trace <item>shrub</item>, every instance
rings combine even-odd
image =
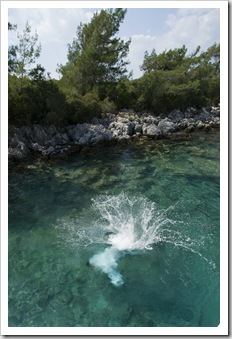
[[[83,96],[76,94],[73,93],[71,97],[68,98],[68,102],[71,106],[72,110],[72,114],[70,118],[72,123],[78,123],[89,122],[91,121],[93,117],[99,117],[101,114],[102,109],[101,106],[98,96],[96,92],[92,91],[87,93]]]
[[[117,112],[117,108],[114,102],[110,101],[108,97],[106,98],[100,103],[101,107],[101,110],[103,114],[110,113],[116,114],[115,113]]]

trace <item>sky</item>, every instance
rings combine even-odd
[[[126,39],[132,38],[129,58],[131,62],[130,69],[134,70],[134,77],[140,76],[139,67],[142,63],[145,50],[151,51],[154,47],[158,53],[166,49],[181,47],[184,43],[190,52],[195,49],[197,45],[201,45],[202,49],[206,49],[215,42],[219,42],[219,9],[210,8],[206,9],[191,8],[135,9],[129,8],[123,24],[121,25],[119,35]],[[66,63],[67,57],[67,44],[72,42],[76,29],[80,22],[90,22],[93,12],[89,9],[22,9],[9,8],[8,21],[18,25],[18,30],[22,31],[28,19],[33,31],[37,30],[42,47],[41,57],[38,61],[50,72],[52,76],[58,78],[55,71],[58,63]],[[227,4],[221,10],[224,16],[221,39],[224,48],[221,57],[221,71],[223,84],[221,94],[221,136],[220,134],[222,179],[220,183],[221,199],[221,225],[228,225],[228,178],[228,141],[228,52],[227,48],[228,40],[228,14],[226,10]],[[1,189],[2,195],[7,196],[8,172],[7,164],[8,160],[8,127],[7,104],[8,98],[7,87],[7,55],[6,30],[1,27],[1,112],[1,165],[2,184]],[[156,328],[156,335],[200,335],[205,334],[212,335],[212,328]],[[213,334],[218,335],[228,335],[228,297],[225,287],[221,292],[221,321],[220,326],[213,328]],[[224,282],[228,281],[227,243],[228,235],[226,228],[222,227],[220,237],[222,246],[221,279],[224,287]],[[7,312],[2,312],[2,333],[9,335],[19,334],[24,335],[33,333],[30,328],[8,328]],[[60,327],[57,331],[53,328],[36,328],[34,334],[42,335],[55,334],[70,335],[76,333],[76,329],[64,328]],[[1,1],[1,26],[6,19],[7,14],[3,7],[4,3],[12,7],[13,1]],[[7,221],[7,215],[4,211],[8,211],[7,199],[2,198],[3,205],[1,218],[2,224]],[[151,335],[149,328],[136,328],[136,333],[140,335]],[[17,33],[9,32],[9,43],[17,43]],[[110,329],[101,328],[99,333],[95,328],[91,334],[113,334],[108,332]],[[133,334],[130,329],[119,329],[114,334]],[[2,294],[2,305],[7,307],[7,293]],[[2,236],[7,240],[7,228],[2,229]],[[2,247],[2,253],[7,254],[6,240]],[[2,279],[1,284],[7,292],[7,281]],[[7,276],[7,265],[2,265],[5,270],[3,276]],[[81,335],[87,334],[84,328],[79,330]],[[215,1],[208,1],[212,7]],[[41,1],[47,6],[48,1]],[[25,1],[30,4],[36,1]],[[53,5],[60,2],[52,1]],[[20,1],[16,1],[16,8]],[[203,1],[197,1],[200,5]],[[192,1],[181,1],[189,3]],[[73,1],[74,4],[80,1]],[[161,2],[165,4],[166,0]],[[7,21],[4,26],[7,27]]]
[[[189,54],[195,50],[199,44],[202,50],[205,50],[214,43],[220,42],[220,8],[128,8],[127,13],[118,33],[119,36],[126,41],[131,38],[130,50],[127,58],[130,62],[128,68],[128,72],[133,71],[133,79],[138,78],[143,74],[140,70],[140,66],[142,65],[145,51],[150,53],[154,48],[158,54],[166,50],[187,46]],[[60,75],[56,72],[57,64],[65,64],[67,61],[67,55],[68,51],[67,44],[72,42],[75,37],[77,26],[81,23],[89,23],[95,11],[100,9],[92,8],[8,8],[8,21],[13,24],[17,24],[17,30],[16,32],[8,31],[8,41],[9,45],[18,43],[17,32],[21,34],[27,21],[32,29],[32,34],[34,34],[36,29],[42,48],[40,58],[36,60],[50,73],[52,78],[59,79]]]

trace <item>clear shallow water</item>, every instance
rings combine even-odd
[[[9,326],[142,326],[216,326],[220,323],[219,306],[219,152],[219,135],[198,135],[194,140],[170,141],[152,141],[139,145],[110,146],[92,150],[84,154],[73,155],[69,159],[50,163],[39,161],[9,171]]]

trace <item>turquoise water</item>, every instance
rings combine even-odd
[[[219,304],[219,238],[220,234],[219,211],[219,133],[197,135],[191,140],[172,141],[168,140],[149,141],[127,145],[114,145],[96,148],[81,154],[72,155],[68,159],[53,162],[37,161],[10,169],[9,175],[9,326],[62,326],[66,327],[115,326],[169,327],[216,326],[220,323]]]

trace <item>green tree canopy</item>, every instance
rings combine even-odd
[[[25,125],[36,123],[62,125],[83,122],[90,122],[93,117],[101,116],[102,113],[115,112],[124,108],[132,108],[137,111],[148,111],[155,114],[169,112],[174,109],[184,110],[191,106],[198,108],[213,104],[217,105],[220,101],[220,44],[214,44],[202,52],[199,46],[189,55],[185,46],[178,48],[166,50],[158,55],[154,49],[149,55],[146,51],[141,69],[145,72],[139,79],[133,80],[127,73],[127,57],[129,49],[130,41],[125,42],[117,36],[119,28],[126,14],[126,9],[110,9],[96,12],[89,24],[79,24],[77,31],[77,36],[68,47],[68,63],[60,66],[59,70],[62,76],[60,80],[51,79],[43,66],[35,63],[41,52],[41,46],[38,42],[37,32],[33,35],[28,22],[22,34],[18,34],[19,44],[8,47],[8,115],[10,124]],[[16,30],[17,26],[8,22],[8,31]]]
[[[8,71],[9,73],[13,73],[15,70],[17,66],[17,48],[19,48],[15,45],[10,45],[8,48]],[[14,25],[9,22],[8,23],[8,31],[15,31],[17,29],[17,25]]]
[[[31,34],[31,27],[28,22],[27,22],[22,34],[18,33],[17,36],[19,40],[19,42],[17,46],[15,46],[14,64],[14,68],[13,69],[11,68],[12,72],[10,72],[21,78],[28,75],[31,69],[30,70],[31,65],[35,63],[37,58],[40,56],[41,50],[41,45],[38,41],[38,33],[37,35],[36,31],[34,35]],[[8,27],[9,29],[9,25],[8,23]]]
[[[130,40],[125,42],[120,38],[116,36],[120,25],[124,19],[126,13],[126,9],[109,9],[94,13],[92,20],[89,24],[80,24],[77,29],[76,37],[71,45],[68,45],[68,62],[65,66],[59,65],[59,71],[63,77],[63,83],[67,86],[75,87],[82,96],[95,88],[99,88],[103,85],[118,81],[127,71],[126,67],[129,62],[126,59],[129,49]]]
[[[191,54],[187,54],[187,49],[184,45],[180,48],[163,52],[158,55],[154,50],[149,54],[145,51],[144,61],[140,69],[144,71],[144,74],[138,82],[138,103],[139,107],[150,110],[154,112],[164,111],[168,111],[176,108],[185,109],[190,106],[199,107],[211,104],[218,104],[220,100],[220,44],[214,44],[204,52],[200,52],[200,46]]]
[[[184,44],[182,47],[177,49],[177,48],[173,50],[171,49],[167,51],[166,50],[160,54],[158,56],[154,48],[149,56],[147,51],[145,52],[143,65],[141,66],[141,70],[145,73],[149,73],[153,71],[160,70],[165,71],[172,70],[178,67],[185,61],[187,50],[187,49]]]

